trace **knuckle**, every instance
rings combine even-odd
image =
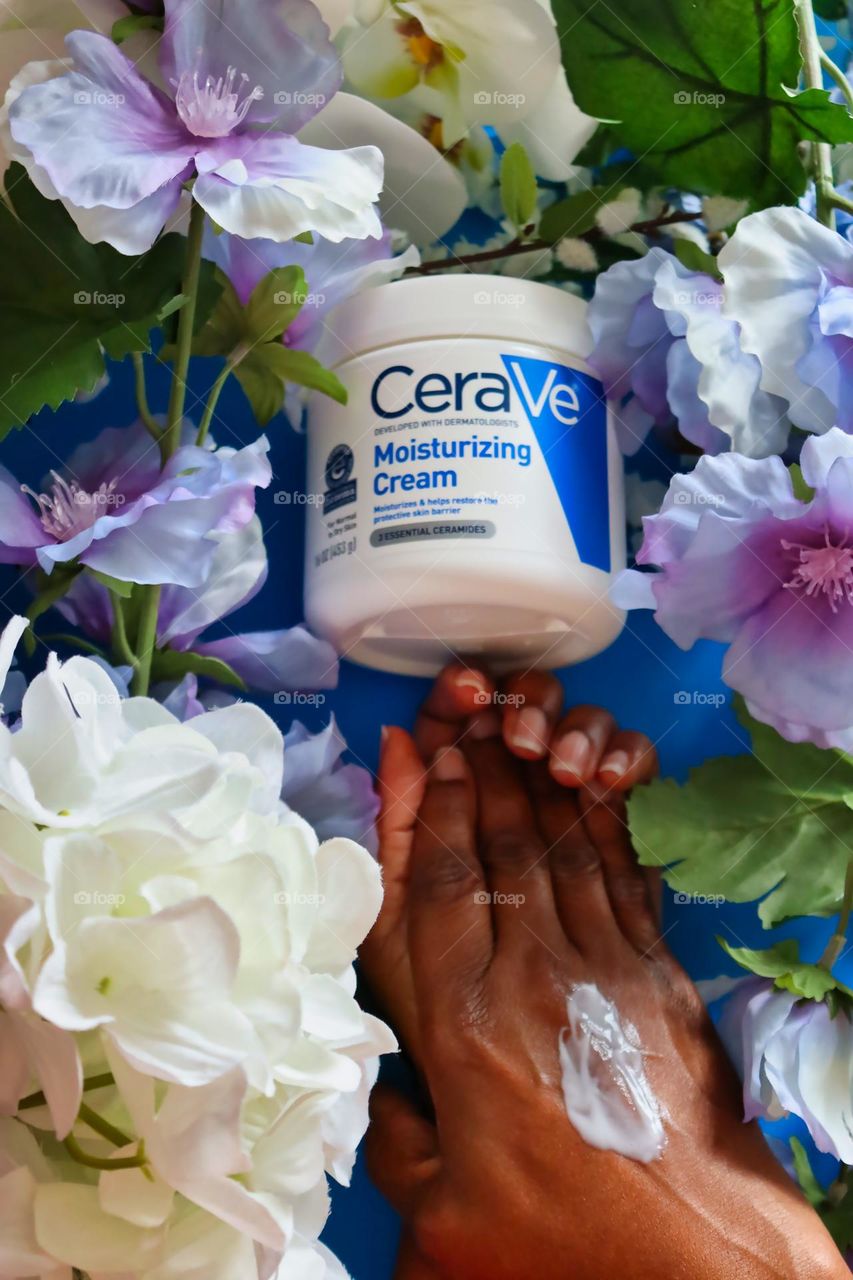
[[[475,895],[483,889],[482,878],[462,855],[446,853],[426,861],[422,861],[412,876],[411,891],[428,902],[439,902],[454,901]]]
[[[567,840],[561,841],[550,851],[549,859],[552,875],[559,880],[575,880],[592,879],[602,874],[602,866],[599,856],[593,845],[582,839],[571,841]]]
[[[623,871],[612,874],[608,881],[608,889],[611,899],[615,905],[626,908],[638,915],[647,916],[650,922],[653,920],[649,898],[648,888],[642,876],[630,871]]]
[[[485,842],[483,853],[484,863],[491,869],[498,871],[524,872],[533,868],[542,858],[543,850],[541,844],[532,837],[520,832],[507,831],[496,834]]]

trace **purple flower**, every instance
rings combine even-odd
[[[807,439],[801,454],[802,477],[816,491],[811,502],[795,497],[790,475],[779,457],[753,461],[735,454],[701,458],[692,474],[675,476],[659,514],[644,519],[645,540],[638,556],[639,563],[660,566],[657,575],[628,570],[617,580],[612,598],[624,608],[654,608],[657,622],[677,644],[686,650],[702,637],[728,644],[722,678],[745,697],[751,714],[793,741],[809,740],[822,747],[853,748],[853,481],[853,438],[837,428],[822,436]]]
[[[595,345],[589,364],[601,376],[611,400],[623,403],[616,416],[623,452],[635,453],[652,426],[664,427],[675,421],[684,437],[711,454],[733,448],[752,456],[764,456],[783,448],[788,432],[783,403],[759,390],[759,362],[741,350],[738,326],[723,315],[723,286],[709,275],[688,270],[674,256],[654,247],[644,258],[618,263],[599,277],[588,314]]]
[[[789,416],[795,425],[818,434],[836,426],[853,432],[853,245],[843,236],[819,224],[797,208],[771,208],[744,218],[718,258],[726,283],[727,314],[741,325],[743,347],[758,358],[762,372],[761,387],[789,402]]]
[[[312,735],[300,722],[295,722],[285,736],[285,763],[283,797],[287,804],[314,827],[320,839],[345,836],[363,844],[375,854],[377,847],[375,823],[380,806],[369,771],[354,764],[344,764],[341,760],[346,744],[333,719],[322,732]]]
[[[853,1029],[848,1012],[842,1007],[833,1018],[826,1003],[800,999],[792,993],[776,989],[770,980],[750,977],[743,982],[728,1003],[719,1028],[742,1076],[746,1121],[761,1117],[773,1120],[790,1112],[804,1121],[818,1149],[848,1163],[853,1162]]]
[[[268,565],[260,522],[255,516],[241,530],[212,534],[213,549],[204,580],[191,589],[172,583],[162,589],[158,619],[158,644],[183,652],[188,650],[224,661],[252,688],[270,692],[334,688],[339,677],[336,651],[328,642],[318,639],[301,626],[280,630],[231,635],[208,642],[200,639],[208,627],[232,613],[252,599],[266,581]],[[99,643],[109,644],[113,621],[112,604],[107,590],[95,579],[84,573],[56,605],[66,618]],[[182,706],[186,696],[194,706],[195,690],[189,686],[176,695]]]
[[[212,534],[244,528],[254,514],[256,487],[267,487],[271,477],[265,437],[242,449],[207,449],[184,443],[161,471],[158,449],[141,424],[125,429],[109,429],[71,454],[63,474],[52,472],[44,492],[37,494],[16,482],[9,472],[0,467],[0,564],[36,565],[49,574],[55,565],[75,562],[121,580],[139,583],[177,583],[184,587],[198,587],[208,574],[217,546]]]
[[[45,194],[61,198],[71,212],[82,210],[81,228],[90,240],[106,239],[122,252],[139,253],[149,247],[178,206],[185,181],[195,178],[192,195],[222,229],[245,236],[285,240],[313,230],[334,241],[382,234],[374,204],[382,185],[382,156],[375,146],[333,152],[305,145],[292,136],[334,96],[342,80],[339,61],[319,12],[309,0],[240,0],[227,8],[191,0],[167,0],[165,31],[159,46],[159,66],[167,93],[143,77],[129,58],[105,36],[77,30],[65,39],[73,70],[24,87],[8,107],[13,141],[33,156],[32,177]]]

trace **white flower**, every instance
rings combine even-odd
[[[355,5],[355,19],[340,34],[346,75],[357,90],[372,98],[396,99],[423,85],[439,95],[444,147],[453,147],[475,123],[511,127],[525,120],[544,103],[558,78],[563,76],[557,32],[548,7],[536,0],[398,0],[369,0]]]
[[[279,1268],[284,1276],[339,1275],[316,1241],[328,1211],[327,1174],[346,1182],[367,1120],[367,1102],[380,1054],[396,1048],[388,1029],[358,1007],[352,961],[380,906],[379,868],[363,848],[344,838],[320,844],[311,828],[281,803],[283,740],[278,729],[258,707],[238,703],[197,716],[185,725],[149,698],[121,699],[98,664],[78,657],[62,665],[53,654],[26,691],[17,732],[0,725],[0,1274],[70,1280],[68,1267],[129,1280],[182,1280],[190,1271],[209,1280],[266,1280]],[[17,619],[0,638],[0,685],[25,622]],[[48,1142],[44,1158],[29,1131],[46,1130],[69,1143]]]
[[[584,239],[566,237],[558,243],[555,250],[555,256],[560,263],[568,269],[583,272],[595,272],[598,268],[598,261],[594,248]]]
[[[642,193],[638,190],[629,188],[621,192],[616,200],[604,205],[597,211],[596,220],[598,226],[607,236],[615,236],[629,231],[641,219],[643,202]]]

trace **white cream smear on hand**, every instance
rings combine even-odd
[[[599,1149],[610,1150],[647,1164],[659,1157],[666,1143],[662,1109],[647,1079],[639,1036],[632,1024],[623,1022],[615,1005],[593,984],[580,984],[573,989],[567,1001],[569,1025],[561,1031],[558,1043],[564,1100],[570,1121],[586,1143]]]

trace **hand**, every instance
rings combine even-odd
[[[386,735],[381,772],[383,807],[380,834],[387,899],[362,961],[426,1084],[433,1109],[428,1117],[395,1092],[376,1090],[367,1151],[375,1180],[406,1221],[419,1258],[405,1274],[455,1278],[619,1280],[838,1279],[848,1272],[816,1216],[772,1157],[757,1126],[743,1124],[740,1089],[695,989],[661,942],[652,888],[633,858],[624,823],[623,790],[650,777],[655,753],[643,737],[618,733],[606,713],[578,708],[562,721],[558,684],[537,672],[525,678],[531,702],[498,702],[486,675],[455,670],[440,677],[411,738],[396,729]],[[557,1050],[569,993],[580,983],[595,983],[639,1031],[651,1085],[666,1110],[667,1146],[649,1165],[585,1144],[566,1115]],[[543,719],[517,713],[541,710]]]

